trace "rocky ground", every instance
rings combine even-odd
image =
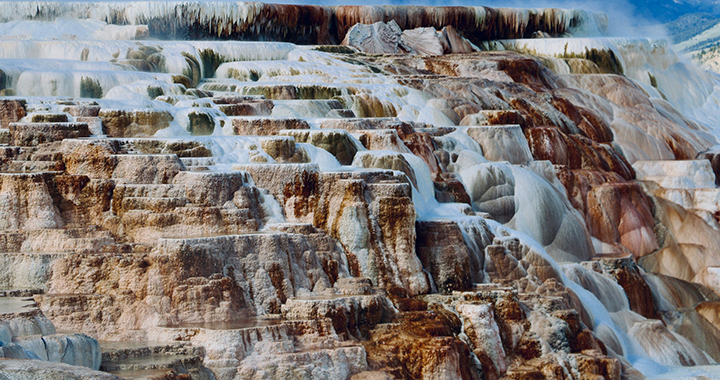
[[[467,19],[466,11],[444,7],[445,22],[414,25],[403,8],[300,7],[301,12],[330,12],[333,22],[365,22],[327,34],[305,31],[287,40],[324,36],[332,46],[266,42],[148,40],[174,30],[164,17],[148,15],[145,25],[84,24],[55,39],[24,35],[21,24],[0,39],[0,143],[0,358],[0,377],[64,379],[641,379],[667,368],[713,364],[720,359],[720,277],[720,195],[716,187],[720,164],[709,129],[684,114],[683,94],[670,93],[666,82],[628,63],[628,50],[604,48],[553,55],[521,37],[572,40],[570,27],[603,19],[580,12],[533,11],[530,22],[513,22],[517,11],[486,10],[485,23],[500,23],[491,33]],[[638,47],[634,52],[652,65],[672,53]],[[277,15],[265,27],[275,40],[291,20]],[[244,21],[265,20],[283,6],[256,5],[262,9]],[[43,12],[61,17],[82,9],[55,4]],[[62,22],[23,21],[34,27],[63,29]],[[378,11],[402,21],[374,24]],[[229,33],[254,33],[234,24]]]

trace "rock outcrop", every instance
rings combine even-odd
[[[720,208],[714,140],[683,96],[668,93],[670,77],[694,72],[661,48],[649,51],[643,42],[613,48],[618,41],[573,39],[571,33],[597,35],[605,26],[604,16],[569,10],[527,10],[474,7],[315,6],[250,3],[16,3],[2,3],[0,22],[17,22],[12,39],[0,39],[0,352],[0,377],[165,379],[639,379],[659,367],[707,366],[720,360]],[[47,36],[22,31],[51,25],[65,35]],[[687,79],[693,101],[709,87]],[[561,41],[567,44],[562,54],[550,55]]]
[[[342,44],[356,48],[365,53],[372,54],[395,54],[402,53],[426,56],[461,53],[469,53],[479,49],[467,40],[458,34],[452,26],[446,26],[440,32],[432,27],[401,30],[396,21],[392,20],[387,23],[379,21],[371,25],[361,24],[355,24],[345,35]]]

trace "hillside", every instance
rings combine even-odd
[[[462,7],[289,5],[252,2],[0,2],[0,379],[260,380],[553,380],[686,378],[691,375],[718,379],[720,354],[720,155],[718,140],[720,79],[680,58],[665,40],[607,36],[607,16],[580,9]]]

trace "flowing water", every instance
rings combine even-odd
[[[186,84],[178,83],[176,75],[185,75],[201,89],[229,95],[260,95],[275,101],[271,115],[261,117],[277,120],[304,118],[312,129],[317,129],[335,109],[351,110],[357,117],[387,118],[443,126],[456,125],[424,93],[370,66],[353,62],[343,56],[285,42],[207,41],[161,41],[141,39],[149,32],[143,25],[152,19],[166,20],[158,29],[173,33],[175,24],[167,19],[179,4],[192,11],[193,21],[201,24],[213,22],[219,35],[243,23],[250,23],[262,10],[257,3],[179,3],[175,2],[91,3],[0,2],[0,43],[0,70],[3,88],[28,101],[29,108],[63,112],[56,99],[67,97],[92,97],[104,109],[168,111],[173,119],[169,126],[156,132],[153,137],[169,141],[198,142],[213,152],[205,166],[212,171],[229,171],[234,165],[277,162],[263,147],[263,136],[233,136],[233,119],[200,99],[184,97]],[[436,199],[432,173],[426,162],[400,142],[397,151],[372,151],[378,160],[403,159],[414,177],[412,194],[417,220],[455,220],[477,261],[484,254],[476,242],[486,240],[488,231],[497,236],[511,236],[552,264],[567,287],[577,294],[594,322],[591,327],[597,336],[605,337],[621,356],[646,375],[660,379],[720,376],[720,370],[712,366],[672,367],[672,360],[648,352],[645,347],[663,342],[641,342],[625,319],[645,319],[629,310],[628,298],[618,284],[578,264],[595,254],[585,220],[570,203],[563,187],[557,185],[553,172],[549,178],[533,170],[533,166],[488,161],[481,146],[462,127],[434,139],[441,148],[458,156],[446,169],[456,174],[471,197],[473,210],[491,214],[496,220],[466,215],[466,207],[457,203],[441,203]],[[549,66],[558,74],[575,75],[565,58],[579,57],[592,50],[602,57],[603,70],[625,75],[650,96],[668,102],[688,118],[710,128],[720,125],[720,79],[681,60],[664,42],[641,39],[612,39],[599,37],[603,23],[584,13],[568,13],[594,22],[579,23],[587,29],[575,33],[593,38],[505,39],[495,46],[555,59]],[[364,170],[356,165],[343,165],[326,150],[310,143],[299,143],[294,147],[323,172]],[[263,205],[268,223],[284,222],[282,207],[271,195],[262,193]],[[192,135],[192,116],[204,114],[213,122],[208,136]],[[625,145],[626,154],[633,157],[665,154]],[[531,14],[520,12],[511,30],[527,28]],[[486,203],[487,194],[505,193],[503,204],[497,197]],[[603,99],[588,107],[600,109],[609,107]],[[357,151],[366,150],[354,136],[351,141]],[[124,20],[126,25],[109,25],[104,20]],[[6,302],[6,307],[19,307],[19,303]],[[636,122],[628,116],[621,122]],[[478,24],[483,20],[477,8]],[[30,14],[36,19],[24,20]]]

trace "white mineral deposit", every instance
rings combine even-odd
[[[687,59],[668,40],[642,35],[616,37],[612,16],[573,4],[574,9],[459,6],[269,4],[254,2],[160,0],[143,2],[0,1],[0,379],[309,380],[461,379],[465,380],[584,379],[720,379],[720,144],[720,77]],[[716,28],[710,26],[691,41],[706,41]]]

